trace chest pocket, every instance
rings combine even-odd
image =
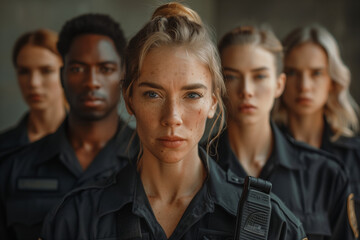
[[[299,218],[303,224],[304,229],[306,233],[309,237],[309,239],[315,240],[318,239],[324,239],[324,237],[328,237],[331,236],[331,228],[328,217],[326,213],[318,213],[314,214],[311,214],[299,216]]]
[[[6,212],[7,226],[15,231],[18,239],[37,239],[41,231],[42,222],[47,213],[61,198],[45,199],[34,197],[30,198],[23,196],[9,198],[6,202]]]

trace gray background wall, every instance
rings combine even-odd
[[[353,75],[351,91],[356,100],[360,103],[360,69],[356,66],[360,66],[360,0],[354,0],[247,0],[182,0],[189,6],[198,12],[203,19],[214,31],[218,38],[227,31],[243,22],[258,23],[266,22],[270,24],[280,39],[295,27],[314,22],[318,22],[328,28],[338,40],[343,58],[351,70]],[[153,10],[160,4],[168,1],[162,0],[12,0],[0,0],[0,130],[15,124],[27,109],[17,85],[15,73],[11,63],[11,49],[18,36],[25,32],[38,28],[50,28],[58,32],[65,21],[80,14],[91,12],[108,14],[121,23],[123,30],[128,38],[138,31],[150,17]]]

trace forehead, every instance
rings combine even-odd
[[[49,66],[49,65],[58,64],[60,63],[60,57],[53,53],[49,50],[45,48],[39,46],[31,45],[27,44],[29,45],[26,45],[20,50],[16,60],[17,66],[28,67]]]
[[[327,63],[327,55],[323,48],[317,44],[310,42],[305,42],[295,47],[286,55],[285,60],[285,65],[288,67],[299,67],[308,68],[323,67],[328,64]]]
[[[165,83],[169,83],[172,81],[176,80],[180,83],[188,83],[202,81],[209,81],[211,84],[211,74],[207,65],[200,61],[199,58],[192,53],[185,47],[173,46],[163,46],[152,50],[145,56],[140,73],[140,77],[139,81],[161,81]]]
[[[120,63],[120,58],[116,50],[113,40],[109,37],[104,35],[92,34],[86,34],[75,37],[71,43],[69,50],[65,57],[65,61],[77,60],[79,61],[91,63],[95,62],[112,61]]]
[[[275,69],[275,59],[272,53],[271,53],[260,46],[255,45],[251,44],[244,45],[232,45],[224,49],[221,54],[221,58],[223,67],[230,67],[236,69],[245,71],[254,69],[262,67],[266,67],[270,69]]]

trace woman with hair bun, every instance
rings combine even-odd
[[[66,102],[60,80],[60,68],[62,65],[61,57],[57,50],[56,45],[58,38],[57,33],[46,29],[41,29],[23,34],[16,42],[13,51],[12,61],[16,69],[18,82],[24,99],[29,108],[29,112],[25,115],[17,126],[0,134],[0,153],[22,146],[35,141],[55,131],[62,122],[66,114]]]
[[[350,94],[349,89],[351,81],[350,71],[341,58],[339,48],[335,38],[323,27],[316,24],[295,29],[285,37],[283,42],[285,50],[284,66],[287,77],[287,81],[284,93],[275,106],[273,116],[275,120],[283,129],[287,133],[297,140],[334,154],[346,167],[351,189],[355,195],[350,195],[348,200],[351,205],[355,202],[357,206],[358,220],[360,222],[360,138],[355,136],[359,128],[357,115],[359,107]],[[359,230],[356,230],[356,221],[354,217],[350,219],[352,227],[359,237]],[[354,211],[350,211],[351,216]]]
[[[285,84],[285,76],[282,71],[283,55],[281,43],[270,29],[263,27],[243,26],[234,29],[225,34],[219,44],[219,50],[227,92],[227,96],[224,100],[227,112],[227,128],[219,138],[217,153],[220,166],[227,172],[231,172],[240,177],[251,176],[258,177],[271,182],[273,186],[272,190],[301,221],[309,239],[353,239],[347,216],[347,197],[349,193],[349,186],[348,179],[339,163],[329,155],[286,137],[270,119],[271,110],[275,100],[282,94]]]
[[[235,231],[237,209],[242,185],[228,182],[226,175],[214,161],[208,157],[207,152],[198,146],[205,129],[206,120],[213,117],[220,122],[219,134],[223,125],[223,106],[221,98],[225,91],[218,54],[216,48],[196,12],[178,3],[168,3],[158,8],[151,19],[131,40],[126,51],[126,65],[123,92],[128,112],[136,117],[136,129],[141,145],[138,157],[116,175],[104,182],[90,187],[79,189],[69,194],[48,217],[43,230],[44,239],[215,239],[232,239]],[[272,211],[268,239],[303,239],[305,235],[301,224],[276,196],[271,195]]]

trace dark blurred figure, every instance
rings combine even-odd
[[[341,59],[338,44],[332,35],[321,26],[314,25],[296,29],[287,36],[284,41],[285,53],[285,72],[288,78],[284,93],[277,103],[274,113],[274,118],[282,127],[285,131],[297,140],[305,142],[315,147],[329,152],[335,155],[346,165],[352,189],[357,199],[360,195],[360,139],[355,136],[359,126],[357,116],[358,106],[350,95],[349,90],[351,80],[350,72]],[[350,218],[351,225],[356,235],[359,234],[354,213],[354,195],[348,197],[348,207]],[[359,209],[360,202],[356,200]]]
[[[16,69],[18,82],[24,99],[29,107],[29,110],[19,123],[15,127],[0,134],[0,154],[26,144],[36,141],[49,134],[55,132],[64,119],[66,114],[65,105],[66,102],[60,80],[60,68],[62,65],[61,57],[56,48],[58,37],[57,33],[43,28],[38,30],[26,33],[18,39],[13,49],[13,64]]]
[[[353,239],[347,217],[346,200],[349,193],[349,182],[343,169],[329,154],[324,153],[305,144],[297,142],[285,137],[278,128],[270,119],[271,112],[275,99],[282,95],[285,84],[285,75],[282,71],[283,59],[282,45],[270,29],[265,27],[243,26],[234,29],[226,34],[219,43],[219,49],[228,96],[225,100],[227,111],[227,130],[221,135],[217,151],[220,165],[227,171],[240,177],[255,176],[272,182],[273,186],[272,190],[302,222],[306,233],[309,239]]]
[[[70,108],[69,115],[56,132],[26,147],[19,152],[2,161],[0,167],[0,231],[3,239],[36,239],[40,234],[43,219],[48,211],[68,192],[73,189],[110,176],[128,163],[128,159],[134,151],[129,144],[134,132],[118,117],[117,106],[120,98],[121,88],[120,84],[123,72],[125,39],[118,23],[114,22],[109,16],[98,14],[86,14],[68,21],[62,29],[57,47],[64,61],[64,66],[61,71],[62,82]]]

